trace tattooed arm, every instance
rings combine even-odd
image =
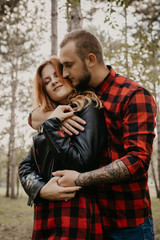
[[[61,177],[58,182],[58,184],[64,187],[77,185],[83,187],[92,185],[105,183],[108,184],[116,184],[124,181],[130,178],[130,174],[127,168],[124,163],[120,160],[117,160],[112,163],[101,168],[88,172],[83,173],[79,173],[75,171],[68,170],[58,171],[52,174],[55,176],[59,176]]]
[[[80,173],[75,181],[75,184],[79,186],[88,186],[94,184],[106,183],[109,184],[115,184],[119,182],[123,181],[129,178],[130,176],[128,169],[126,167],[122,161],[118,160],[114,162],[101,168],[97,169],[96,170],[84,173]]]

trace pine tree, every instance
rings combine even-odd
[[[83,18],[82,20],[81,5],[81,1],[79,0],[66,0],[66,12],[67,24],[68,32],[69,32],[73,30],[80,29],[82,28],[82,24]]]
[[[37,56],[34,53],[42,42],[42,33],[46,26],[38,24],[37,18],[42,14],[43,4],[38,7],[36,2],[21,0],[14,9],[10,10],[6,4],[5,13],[0,24],[0,29],[2,30],[0,33],[0,43],[1,47],[0,52],[0,57],[3,63],[0,67],[0,76],[4,78],[1,82],[1,86],[2,101],[3,105],[0,106],[11,116],[6,117],[7,121],[5,126],[7,136],[3,135],[3,138],[8,141],[9,145],[8,150],[6,148],[6,152],[8,152],[7,177],[7,187],[6,196],[10,195],[9,194],[9,187],[11,182],[11,199],[16,197],[15,191],[16,179],[16,150],[18,142],[17,133],[17,129],[21,126],[17,126],[19,117],[23,112],[28,111],[31,97],[30,92],[27,88],[31,88],[31,82],[27,76],[27,70],[32,67],[35,62]],[[44,2],[42,0],[41,4]]]
[[[57,0],[51,0],[51,55],[57,55],[57,23],[58,19],[57,4]]]

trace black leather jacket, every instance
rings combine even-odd
[[[106,136],[107,132],[104,115],[103,109],[99,110],[91,104],[76,114],[87,122],[85,126],[85,131],[80,131],[79,135],[73,135],[72,137],[63,134],[60,130],[60,120],[56,118],[49,119],[45,121],[42,125],[43,132],[39,133],[33,137],[33,144],[26,158],[24,158],[19,167],[19,174],[22,185],[25,191],[29,195],[29,200],[28,205],[30,205],[34,202],[37,203],[41,201],[38,195],[40,190],[52,176],[52,172],[57,170],[68,169],[75,170],[79,172],[83,172],[95,169],[99,166],[99,160],[103,153],[104,147],[106,143]]]

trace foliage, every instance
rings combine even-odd
[[[0,23],[0,59],[2,64],[0,67],[0,76],[1,80],[0,86],[3,91],[1,97],[1,102],[0,106],[7,111],[5,118],[7,120],[6,127],[9,127],[9,123],[10,107],[12,101],[11,92],[11,85],[15,79],[15,76],[18,80],[18,84],[16,88],[16,120],[21,116],[26,118],[26,112],[31,106],[31,101],[32,83],[33,79],[30,79],[29,71],[32,71],[33,66],[39,62],[39,52],[38,54],[39,47],[43,42],[43,38],[42,34],[46,28],[43,10],[43,6],[44,2],[42,0],[40,6],[32,1],[21,0],[18,6],[11,11],[7,8],[4,16],[3,17],[3,22]],[[45,24],[40,24],[37,20],[39,18]],[[18,74],[17,76],[16,75],[16,69]]]
[[[44,24],[40,24],[37,20],[38,16],[43,23],[43,1],[41,1],[41,5],[36,5],[36,1],[30,1],[22,0],[11,10],[6,4],[4,14],[1,19],[3,20],[0,24],[0,58],[3,63],[0,67],[0,77],[3,77],[3,81],[1,81],[1,89],[3,89],[1,100],[1,109],[7,113],[2,119],[6,119],[3,134],[3,141],[6,142],[6,147],[5,152],[8,156],[7,173],[7,183],[9,183],[10,166],[11,164],[11,195],[14,199],[14,186],[16,178],[15,174],[16,172],[16,150],[22,143],[20,140],[19,127],[26,125],[22,119],[27,118],[26,113],[31,105],[31,83],[27,71],[35,64],[38,57],[38,48],[42,41],[42,33],[46,29]],[[25,136],[26,132],[23,132],[23,136]],[[20,124],[20,118],[23,121]]]
[[[0,20],[2,20],[4,15],[6,15],[7,8],[10,12],[13,12],[14,9],[18,4],[21,0],[1,0],[0,7]]]
[[[159,95],[154,91],[158,91],[159,79],[160,81],[159,76],[160,70],[159,66],[160,62],[160,38],[159,40],[160,31],[159,27],[160,19],[158,12],[160,12],[160,5],[153,1],[150,1],[144,4],[139,6],[138,11],[136,7],[138,3],[135,6],[135,14],[139,20],[136,24],[134,30],[133,36],[135,41],[133,46],[134,50],[134,53],[132,54],[133,64],[134,68],[140,72],[141,72],[141,77],[140,79],[146,87],[150,89],[155,96],[155,97]],[[157,85],[157,86],[155,90],[155,85]]]

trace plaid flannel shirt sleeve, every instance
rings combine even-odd
[[[130,172],[131,176],[142,175],[146,175],[148,170],[151,158],[153,141],[155,134],[154,129],[156,124],[155,120],[156,114],[156,105],[154,100],[152,96],[146,89],[142,88],[138,88],[138,90],[132,94],[125,104],[123,122],[123,142],[126,155],[119,160],[122,160]]]

